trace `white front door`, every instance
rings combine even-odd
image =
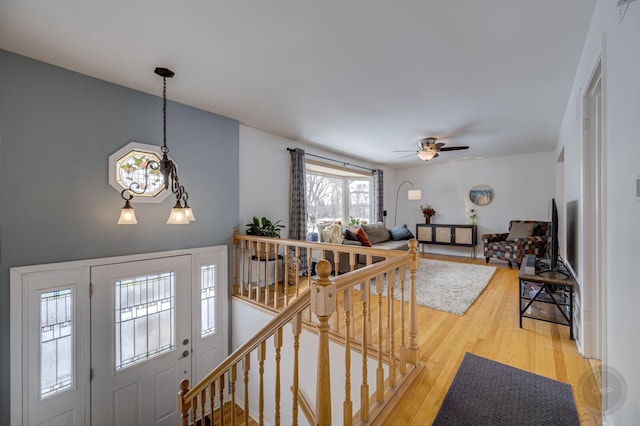
[[[91,272],[92,293],[91,300],[91,420],[93,425],[174,425],[179,423],[180,416],[177,404],[177,392],[180,380],[191,379],[192,359],[192,278],[191,256],[176,256],[164,258],[92,267]]]

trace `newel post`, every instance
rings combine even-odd
[[[331,264],[326,260],[321,260],[316,267],[319,278],[316,282],[312,283],[311,290],[311,309],[318,319],[319,323],[317,327],[319,340],[317,364],[316,405],[316,425],[331,425],[330,363],[329,350],[329,320],[331,316],[336,310],[336,297],[335,284],[328,279],[331,272]]]
[[[189,418],[189,412],[190,404],[184,399],[184,395],[189,391],[189,380],[181,380],[180,386],[180,390],[178,394],[178,405],[180,413],[181,419],[181,426],[188,426]]]
[[[409,309],[408,328],[408,335],[407,356],[406,360],[417,366],[418,361],[418,343],[417,336],[418,332],[416,306],[416,275],[419,265],[419,254],[417,250],[418,244],[416,239],[411,239],[409,242],[409,253],[412,254],[413,259],[409,265],[410,279]]]

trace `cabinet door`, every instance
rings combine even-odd
[[[465,228],[459,227],[455,229],[455,244],[467,244],[471,245],[473,242],[473,228]]]
[[[433,241],[433,226],[418,225],[417,230],[417,237],[418,241],[422,241],[429,242]]]
[[[435,236],[435,241],[439,243],[443,243],[450,244],[452,241],[452,232],[451,227],[447,226],[446,227],[438,226],[436,227]]]

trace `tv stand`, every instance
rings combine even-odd
[[[573,302],[575,281],[562,261],[558,260],[558,269],[554,271],[549,270],[548,264],[536,258],[535,265],[535,273],[526,270],[527,263],[529,263],[529,257],[535,257],[535,255],[529,255],[522,263],[518,276],[519,282],[519,316],[520,328],[522,328],[522,318],[529,318],[569,326],[570,330],[570,339],[574,341],[573,324]]]

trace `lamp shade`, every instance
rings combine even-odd
[[[189,220],[185,212],[185,210],[182,206],[179,201],[175,205],[171,210],[170,215],[166,223],[169,224],[189,224]]]
[[[420,189],[412,189],[408,191],[408,200],[421,200],[422,197]]]
[[[128,225],[133,224],[137,224],[137,221],[134,210],[131,206],[129,200],[126,200],[125,205],[121,210],[121,213],[117,224],[123,224]]]
[[[434,158],[437,152],[432,150],[423,150],[418,153],[418,157],[423,160],[426,161],[428,161]]]

